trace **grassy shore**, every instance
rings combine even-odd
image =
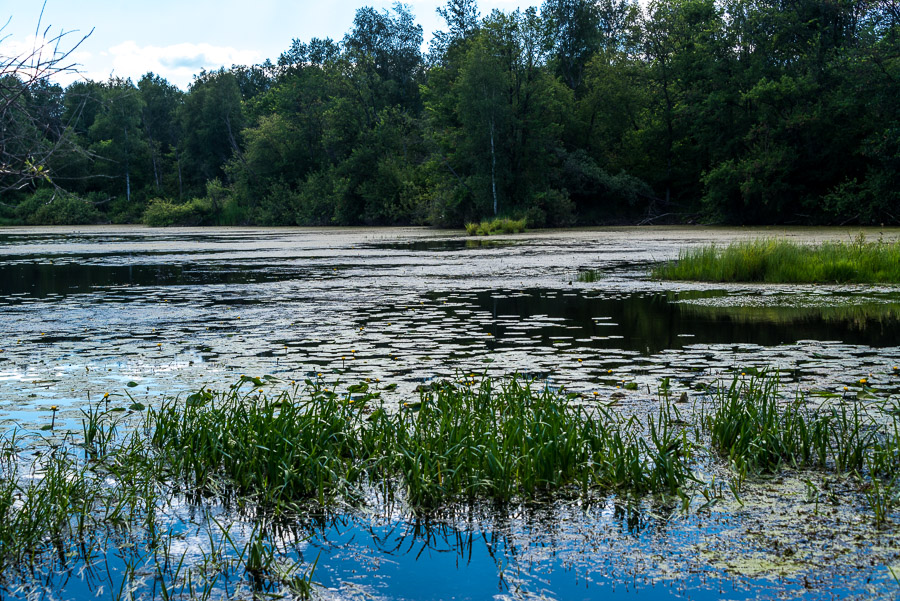
[[[660,279],[723,282],[812,283],[900,283],[900,243],[869,242],[860,236],[850,242],[827,242],[817,245],[805,245],[779,239],[765,239],[735,243],[723,248],[713,245],[681,251],[677,260],[659,266],[653,270],[653,276]]]

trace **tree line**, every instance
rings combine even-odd
[[[149,224],[370,225],[417,224],[453,226],[495,215],[527,219],[533,227],[609,223],[900,223],[900,0],[656,0],[644,8],[632,0],[546,0],[540,8],[480,14],[475,0],[451,0],[438,11],[446,23],[423,52],[423,31],[408,7],[397,2],[390,12],[361,7],[344,39],[296,40],[273,62],[200,73],[185,92],[151,72],[137,80],[79,81],[63,88],[48,78],[27,82],[17,73],[0,69],[0,93],[15,100],[0,107],[0,223],[144,222]]]

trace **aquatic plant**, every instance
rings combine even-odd
[[[382,430],[390,444],[381,451],[391,454],[391,464],[396,466],[413,506],[431,507],[451,499],[486,497],[502,501],[575,484],[585,492],[592,487],[628,490],[638,493],[663,492],[674,494],[691,478],[686,439],[664,419],[649,419],[650,443],[634,420],[622,420],[605,409],[592,410],[570,403],[573,397],[541,387],[533,389],[530,381],[514,378],[498,384],[485,377],[478,387],[445,384],[425,393],[415,407],[407,407],[387,425],[382,414]]]
[[[577,281],[585,283],[592,283],[600,280],[604,278],[604,274],[601,270],[591,269],[587,269],[578,272],[577,277]]]
[[[402,482],[408,503],[415,508],[428,508],[462,499],[490,498],[503,501],[569,485],[674,493],[690,478],[685,447],[674,439],[679,435],[664,419],[650,420],[651,444],[647,444],[636,421],[623,422],[607,411],[592,411],[570,404],[570,397],[513,377],[498,385],[487,377],[477,386],[446,382],[422,388],[419,399],[390,414],[381,407],[370,412],[364,408],[374,396],[364,384],[350,386],[344,397],[311,380],[302,393],[283,393],[273,398],[236,386],[226,394],[196,393],[184,406],[173,400],[150,412],[153,444],[190,489],[229,490],[274,509],[289,508],[312,497],[325,504],[332,497],[360,498],[362,482],[374,483],[387,491],[393,481]]]
[[[761,370],[708,390],[709,404],[697,414],[682,415],[669,398],[672,381],[662,381],[658,410],[644,417],[624,417],[605,404],[518,376],[496,379],[471,375],[421,386],[418,395],[395,408],[385,406],[366,382],[339,386],[316,378],[277,394],[264,393],[271,379],[245,376],[224,392],[207,389],[129,413],[104,402],[83,411],[81,439],[46,440],[39,453],[14,430],[0,439],[0,588],[33,578],[32,572],[65,573],[73,563],[90,566],[113,553],[121,562],[116,583],[103,581],[117,599],[134,596],[152,569],[154,588],[164,598],[213,597],[230,576],[259,595],[310,595],[313,569],[296,547],[337,504],[400,503],[418,517],[481,504],[495,507],[560,494],[589,502],[610,492],[634,498],[649,494],[666,503],[677,497],[686,512],[698,492],[706,501],[698,510],[724,499],[725,480],[706,483],[694,473],[703,461],[723,457],[736,474],[727,485],[739,501],[742,487],[758,472],[774,472],[785,466],[848,473],[879,527],[890,523],[898,504],[896,472],[900,457],[900,411],[890,402],[878,408],[887,420],[873,421],[855,398],[808,408],[804,395],[782,398],[777,377]],[[175,551],[184,533],[171,526],[171,507],[188,507],[208,540],[198,557],[186,561],[185,551]],[[707,436],[712,454],[699,442]]]
[[[479,223],[468,223],[464,226],[468,236],[486,236],[496,234],[511,234],[524,232],[526,229],[526,219],[521,219],[517,220],[506,218],[496,218],[491,221],[483,221]]]
[[[713,447],[740,470],[775,472],[784,465],[806,468],[812,467],[827,468],[844,473],[861,473],[868,463],[873,474],[891,472],[900,449],[896,420],[892,432],[880,426],[864,414],[858,402],[829,404],[808,409],[805,396],[799,393],[792,399],[782,404],[778,377],[764,371],[756,375],[736,377],[728,388],[720,387],[713,392],[713,409],[704,419],[704,424],[710,435]]]
[[[341,494],[351,496],[365,466],[359,453],[362,444],[357,436],[362,429],[359,407],[363,402],[341,397],[323,386],[320,380],[308,380],[307,395],[285,392],[273,398],[260,393],[258,380],[244,376],[239,383],[220,395],[203,390],[188,397],[184,404],[172,398],[147,416],[152,429],[152,442],[172,468],[191,488],[220,489],[223,485],[237,494],[275,508],[313,497],[324,503],[332,496]]]
[[[827,242],[817,245],[806,245],[780,239],[763,239],[733,243],[723,248],[714,245],[681,250],[677,259],[660,265],[652,270],[653,277],[670,280],[686,280],[730,282],[805,283],[900,283],[900,242],[867,242],[861,234],[851,242]]]

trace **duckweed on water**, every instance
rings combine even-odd
[[[669,280],[689,280],[719,282],[816,283],[900,283],[900,242],[867,242],[861,234],[851,242],[826,242],[816,246],[800,244],[786,240],[768,239],[733,243],[723,248],[713,245],[681,251],[677,260],[660,265],[653,270],[653,277]]]

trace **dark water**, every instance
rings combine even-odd
[[[892,296],[879,303],[860,305],[845,312],[830,306],[796,308],[776,307],[769,311],[754,311],[745,307],[695,305],[691,300],[725,298],[723,293],[666,293],[636,292],[608,296],[595,293],[567,293],[554,290],[527,290],[522,292],[486,291],[453,297],[492,315],[495,325],[492,332],[500,345],[505,336],[513,332],[516,320],[527,320],[537,317],[548,317],[555,321],[531,334],[546,345],[562,336],[590,337],[590,347],[633,350],[648,355],[695,344],[721,344],[774,346],[792,344],[802,340],[840,341],[848,344],[881,347],[895,346],[900,338],[900,297]],[[439,295],[428,295],[440,300]]]
[[[246,284],[287,279],[292,274],[281,274],[272,270],[248,270],[220,265],[162,264],[99,265],[72,263],[46,263],[25,263],[0,266],[0,302],[10,302],[15,297],[38,298],[92,293],[126,287],[141,288],[145,287],[229,284]]]
[[[775,305],[769,308],[695,303],[699,300],[727,299],[723,291],[652,292],[640,291],[608,294],[581,290],[528,289],[520,291],[500,289],[463,293],[434,292],[423,295],[436,304],[451,300],[469,313],[474,310],[489,317],[495,347],[534,317],[546,319],[545,325],[531,329],[530,338],[542,345],[563,337],[591,338],[587,346],[602,349],[625,349],[649,355],[694,344],[749,344],[765,346],[792,344],[802,340],[840,341],[847,344],[880,347],[894,347],[900,339],[900,295],[882,294],[848,308],[826,303],[798,308]],[[297,281],[325,276],[294,266],[225,265],[182,262],[178,263],[113,265],[72,262],[0,264],[0,305],[21,303],[29,300],[102,293],[104,302],[132,300],[149,289],[172,287],[189,289],[207,286],[245,286],[264,283]],[[836,293],[830,300],[840,302],[854,299],[850,293]],[[454,308],[446,311],[451,318],[462,317]]]

